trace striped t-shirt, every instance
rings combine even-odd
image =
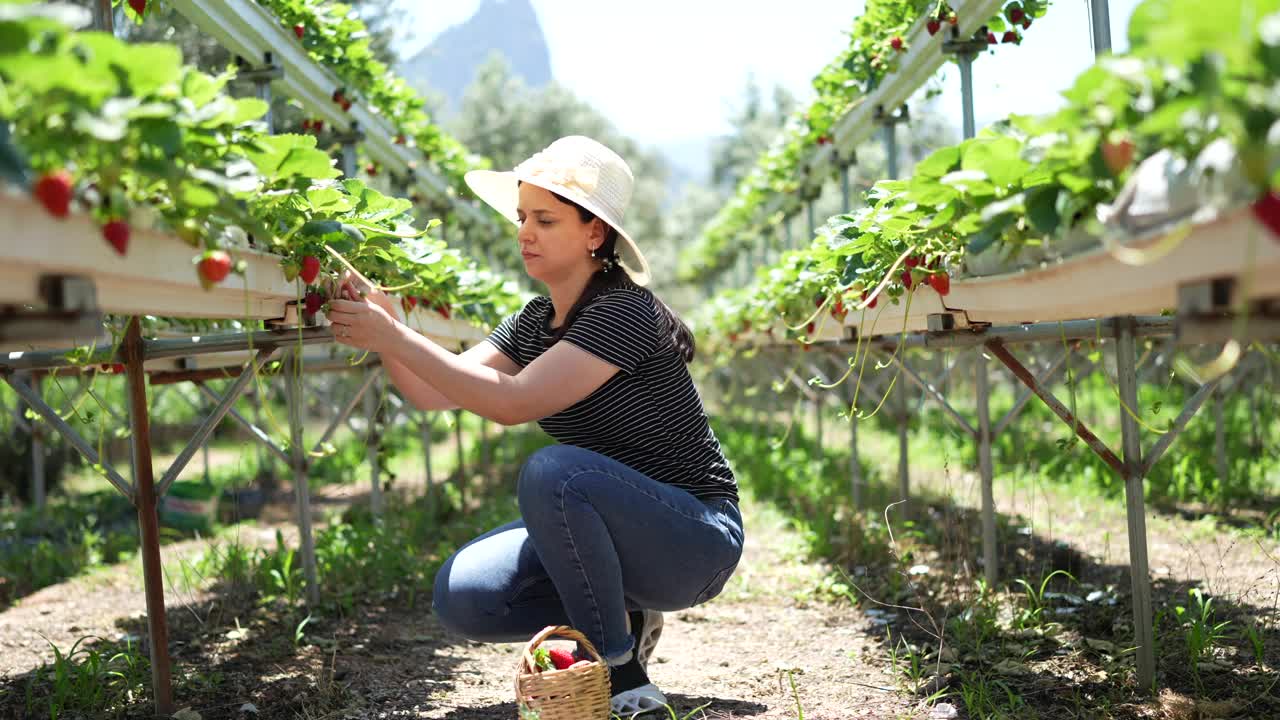
[[[651,293],[630,283],[603,291],[582,308],[562,339],[621,369],[587,397],[563,411],[539,420],[539,426],[557,441],[595,451],[623,463],[653,479],[679,487],[704,500],[727,498],[738,500],[737,483],[711,427],[687,367],[673,346]],[[487,340],[521,367],[529,365],[552,344],[550,323],[555,310],[549,297],[539,296],[528,302],[524,308],[502,321]]]

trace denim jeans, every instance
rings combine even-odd
[[[486,642],[524,642],[547,625],[569,624],[584,634],[608,662],[617,663],[629,657],[635,641],[626,630],[626,612],[638,609],[674,611],[704,603],[719,594],[739,562],[744,540],[741,516],[735,502],[727,499],[703,501],[686,491],[656,480],[606,456],[574,446],[553,445],[533,453],[522,468],[517,487],[521,519],[494,529],[466,544],[445,562],[435,579],[433,609],[445,628],[474,640]]]

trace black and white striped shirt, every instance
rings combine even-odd
[[[567,409],[538,421],[541,428],[557,441],[595,451],[623,463],[653,479],[679,487],[704,500],[724,498],[738,499],[736,479],[709,424],[703,405],[686,366],[671,343],[651,292],[629,283],[602,292],[583,307],[562,339],[621,369],[587,397]],[[551,345],[553,305],[549,297],[539,295],[501,323],[487,340],[521,367],[526,367]]]

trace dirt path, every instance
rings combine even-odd
[[[703,704],[706,718],[795,718],[797,698],[807,719],[918,718],[914,700],[880,688],[892,684],[866,618],[850,607],[811,603],[805,600],[827,569],[803,560],[801,539],[768,507],[748,506],[747,548],[739,570],[721,597],[702,607],[668,615],[666,630],[652,662],[650,675],[669,695],[681,718]],[[175,661],[221,676],[218,703],[192,702],[205,718],[240,717],[236,711],[244,702],[254,703],[258,718],[331,717],[401,717],[494,720],[515,718],[511,678],[519,646],[472,644],[446,635],[428,611],[376,606],[360,608],[353,617],[326,620],[308,627],[308,637],[316,639],[296,653],[278,653],[273,645],[233,647],[224,639],[232,619],[208,593],[183,589],[180,567],[193,561],[206,542],[189,541],[165,546],[163,553],[169,572],[167,595]],[[0,676],[17,677],[51,656],[43,635],[65,650],[81,636],[99,636],[111,642],[142,631],[144,606],[136,560],[41,590],[0,615]],[[274,527],[246,529],[245,541],[271,542]],[[792,670],[797,692],[792,694],[787,671]]]

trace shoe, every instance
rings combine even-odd
[[[667,698],[654,684],[650,683],[612,696],[610,703],[612,713],[623,720],[632,720],[638,716],[652,712],[665,710],[669,707]]]
[[[662,632],[664,621],[662,613],[655,610],[641,610],[629,612],[629,619],[632,631],[636,638],[635,653],[641,667],[647,672],[647,666]]]

